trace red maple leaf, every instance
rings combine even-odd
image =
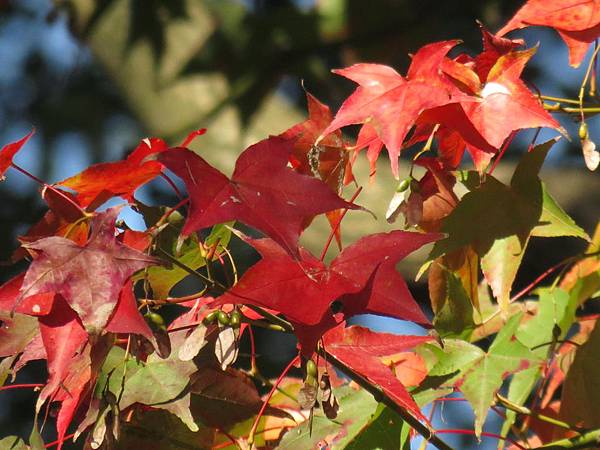
[[[380,388],[396,403],[413,414],[416,418],[426,421],[420,410],[406,389],[389,367],[384,364],[380,358],[406,351],[422,343],[433,340],[430,336],[415,336],[397,335],[386,333],[377,333],[365,328],[357,326],[346,327],[343,324],[327,332],[323,337],[324,348],[337,359],[353,370],[361,375]]]
[[[9,167],[12,163],[12,159],[16,154],[30,138],[34,134],[35,130],[33,130],[25,136],[19,140],[8,144],[3,147],[0,151],[0,180],[4,179],[4,174]]]
[[[395,270],[396,263],[413,251],[441,237],[437,234],[426,234],[394,231],[364,237],[341,252],[328,267],[305,250],[300,248],[300,261],[292,259],[287,252],[271,239],[246,239],[260,254],[262,259],[248,270],[234,287],[216,300],[216,304],[247,304],[265,307],[283,314],[293,323],[304,354],[311,354],[317,341],[325,331],[338,323],[334,310],[339,310],[345,318],[362,313],[370,313],[407,320],[422,324],[429,323],[410,293],[403,279]]]
[[[182,234],[187,235],[199,229],[232,220],[238,220],[265,233],[294,255],[298,255],[297,242],[304,225],[315,215],[342,208],[359,209],[357,205],[345,201],[336,194],[322,181],[296,172],[287,166],[289,157],[293,149],[293,142],[279,137],[271,137],[247,148],[238,158],[231,180],[190,150],[177,147],[160,155],[159,160],[169,169],[184,180],[190,197],[190,209]]]
[[[535,52],[536,48],[522,51],[512,51],[500,56],[489,72],[478,93],[481,98],[475,102],[462,102],[461,105],[470,121],[483,138],[495,148],[500,148],[512,131],[528,128],[548,127],[563,131],[560,125],[543,107],[539,99],[532,94],[520,78],[522,72],[526,64]]]
[[[89,231],[89,222],[86,217],[91,217],[91,214],[84,212],[78,205],[74,195],[68,192],[59,189],[55,187],[44,186],[41,191],[41,195],[48,205],[49,209],[40,220],[29,228],[25,234],[18,237],[18,239],[21,244],[38,240],[45,237],[54,236],[59,236],[67,238],[83,246],[87,239]],[[19,247],[13,252],[12,260],[16,261],[27,256],[27,252],[24,247]]]
[[[546,26],[554,28],[560,35],[565,42],[569,49],[569,60],[571,66],[578,67],[583,60],[591,43],[600,36],[600,2],[596,0],[528,0],[517,12],[504,27],[498,31],[497,35],[503,35],[513,30],[532,26]]]
[[[47,357],[48,367],[48,382],[39,394],[37,409],[56,392],[65,378],[68,374],[68,368],[75,354],[80,351],[88,339],[88,335],[83,327],[77,314],[61,296],[56,296],[49,314],[39,317],[40,331]]]
[[[353,179],[349,157],[349,149],[343,140],[341,130],[337,130],[326,136],[316,146],[315,143],[323,130],[331,123],[333,116],[329,108],[310,93],[306,92],[309,116],[307,120],[292,127],[279,136],[294,141],[293,151],[290,157],[290,162],[293,168],[300,173],[318,178],[325,182],[335,194],[340,194],[344,184],[348,184]],[[341,250],[341,228],[337,224],[342,210],[334,210],[326,214],[332,228],[337,226],[335,235],[338,246]]]
[[[77,200],[84,208],[93,203],[98,205],[114,196],[121,196],[129,202],[132,198],[135,189],[155,178],[162,170],[162,165],[154,160],[143,160],[151,154],[164,151],[169,147],[163,140],[156,138],[142,140],[137,148],[123,161],[94,164],[75,176],[66,179],[56,184],[72,189],[77,192]]]
[[[135,190],[161,173],[162,165],[152,155],[163,152],[170,147],[160,138],[149,138],[141,141],[134,151],[123,161],[103,163],[92,165],[77,175],[66,179],[56,184],[72,189],[77,192],[76,198],[81,206],[86,207],[91,204],[98,206],[110,198],[116,196],[120,196],[126,200],[131,202]],[[194,138],[205,133],[205,129],[192,131],[182,143],[183,147],[187,146]]]
[[[123,287],[119,295],[119,299],[112,315],[106,326],[107,331],[115,333],[129,333],[138,334],[143,336],[150,341],[154,343],[154,337],[151,329],[138,310],[136,301],[133,290],[133,282],[129,279]]]
[[[559,123],[545,110],[537,97],[532,94],[520,77],[526,64],[536,51],[535,47],[524,51],[513,50],[522,43],[492,35],[482,27],[484,51],[474,59],[461,54],[456,60],[445,59],[443,66],[444,71],[464,89],[472,93],[468,101],[462,101],[424,111],[417,121],[417,129],[409,144],[427,139],[437,123],[440,125],[437,135],[440,146],[439,151],[444,161],[449,169],[455,168],[460,161],[465,148],[469,151],[476,167],[480,172],[484,171],[493,156],[513,131],[526,128],[549,127],[564,132]]]
[[[94,217],[90,239],[83,247],[70,240],[55,236],[41,239],[24,245],[34,256],[34,260],[26,273],[16,305],[33,295],[51,292],[62,295],[66,301],[77,313],[85,327],[92,334],[99,333],[106,325],[115,308],[119,294],[126,280],[136,271],[159,262],[155,258],[128,247],[116,240],[114,233],[114,224],[120,208],[116,207]]]
[[[440,67],[449,50],[456,45],[459,41],[445,41],[424,46],[415,54],[405,79],[392,68],[376,64],[356,64],[348,68],[333,71],[356,82],[360,85],[343,104],[330,125],[323,131],[322,137],[344,126],[361,123],[367,124],[375,129],[380,140],[386,147],[390,156],[392,172],[398,179],[398,158],[404,139],[419,115],[425,110],[454,102],[464,96],[442,72]]]

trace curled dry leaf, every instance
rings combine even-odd
[[[600,153],[596,150],[596,146],[594,142],[587,137],[581,142],[582,146],[582,149],[585,162],[586,165],[589,170],[594,171],[597,169],[600,163]]]
[[[315,405],[317,396],[317,389],[314,385],[309,383],[305,383],[303,387],[300,390],[297,397],[298,402],[302,409],[311,409]]]
[[[386,218],[387,222],[391,224],[395,222],[398,216],[402,211],[401,207],[404,202],[407,191],[406,190],[401,192],[395,192],[388,206],[386,213]]]
[[[331,385],[329,374],[326,372],[324,372],[321,377],[320,383],[321,397],[321,404],[326,417],[332,420],[336,418],[339,408],[339,404],[333,392]]]
[[[239,329],[234,329],[230,327],[224,327],[219,333],[215,345],[215,355],[223,370],[225,370],[236,361],[239,349],[238,345]]]

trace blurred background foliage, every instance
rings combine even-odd
[[[416,0],[54,0],[0,0],[0,143],[16,139],[35,126],[36,137],[15,160],[50,183],[74,174],[93,163],[121,159],[145,136],[159,136],[176,145],[190,130],[206,126],[208,133],[193,144],[203,157],[229,173],[238,154],[249,144],[281,132],[305,118],[304,87],[336,110],[355,85],[329,71],[361,61],[389,64],[404,74],[412,53],[428,42],[458,38],[464,40],[461,50],[474,54],[482,50],[477,18],[494,32],[516,11],[522,0],[464,0],[458,1]],[[547,171],[549,190],[573,217],[590,232],[598,215],[598,205],[589,196],[600,187],[598,176],[585,171],[576,139],[552,152],[551,162],[561,169]],[[0,259],[6,262],[17,245],[16,236],[41,217],[44,208],[35,185],[10,170],[7,181],[0,185]],[[541,40],[541,51],[534,59],[526,76],[551,95],[575,96],[583,73],[568,68],[565,48],[552,31],[531,28],[520,33],[530,46]],[[356,213],[344,224],[348,242],[368,232],[391,228],[382,219],[395,185],[383,156],[376,184],[367,187],[358,202],[369,206],[381,219],[375,221]],[[573,252],[570,240],[553,240],[544,247],[534,244],[515,287],[547,268],[551,263]],[[160,184],[152,184],[140,190],[139,197],[147,203],[171,201]],[[318,222],[305,238],[309,246],[322,246],[325,223]],[[3,267],[1,282],[23,267],[19,265]],[[6,408],[0,408],[0,430],[17,420],[8,421]],[[360,161],[358,180],[367,186],[366,164]],[[521,147],[525,148],[532,135],[524,134]],[[566,127],[576,136],[576,125],[565,122]],[[26,409],[22,415],[30,419],[31,411]],[[508,166],[505,178],[513,172]]]

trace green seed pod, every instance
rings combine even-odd
[[[588,139],[589,136],[588,131],[588,127],[586,122],[582,122],[580,125],[579,130],[579,137],[582,141]]]
[[[164,329],[165,329],[165,324],[164,320],[161,315],[155,312],[149,312],[145,314],[145,317],[153,328]]]
[[[221,325],[226,326],[230,324],[230,318],[228,314],[221,310],[219,312],[218,310],[217,319],[218,321]]]
[[[306,363],[306,370],[307,378],[311,377],[312,379],[316,378],[318,373],[316,364],[315,363],[312,359],[308,359]]]
[[[409,188],[410,186],[410,182],[412,181],[412,177],[406,177],[405,179],[400,182],[396,188],[396,192],[403,192]]]
[[[216,310],[212,311],[205,316],[202,322],[203,322],[203,324],[207,326],[211,324],[216,320],[217,316],[220,311]]]
[[[396,189],[396,192],[403,192],[407,190],[410,186],[412,179],[410,176],[401,181],[398,185]]]
[[[229,325],[233,328],[237,328],[240,326],[241,320],[242,317],[240,312],[236,310],[234,310],[230,315]]]

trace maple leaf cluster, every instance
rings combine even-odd
[[[522,375],[531,387],[544,366],[538,340],[563,338],[575,321],[574,309],[552,292],[540,297],[538,315],[528,320],[509,294],[529,237],[573,236],[589,240],[589,236],[571,220],[546,191],[537,174],[553,141],[533,148],[521,161],[508,187],[490,174],[519,129],[548,127],[566,133],[520,77],[537,48],[524,49],[524,41],[502,37],[506,32],[534,24],[555,27],[570,47],[572,65],[581,63],[585,46],[597,37],[600,6],[595,2],[554,1],[550,9],[530,0],[496,36],[482,27],[483,51],[475,56],[452,53],[460,41],[429,43],[414,54],[406,76],[383,64],[360,63],[334,72],[359,84],[336,113],[307,92],[309,119],[243,150],[229,178],[189,147],[205,130],[194,131],[177,147],[157,138],[144,139],[125,160],[93,165],[78,174],[51,185],[40,181],[12,161],[34,132],[0,149],[0,178],[11,166],[39,181],[48,212],[21,237],[12,261],[29,260],[28,268],[0,286],[0,379],[17,372],[31,360],[47,360],[48,378],[39,394],[35,415],[54,402],[59,404],[56,422],[59,449],[72,423],[77,426],[75,438],[88,430],[86,445],[93,449],[118,442],[121,421],[125,429],[175,416],[184,429],[175,437],[202,435],[206,445],[220,445],[219,439],[233,439],[224,429],[255,418],[235,443],[252,446],[262,415],[277,423],[272,439],[287,448],[285,432],[302,412],[320,405],[327,418],[337,417],[345,428],[334,435],[334,441],[344,440],[353,420],[345,416],[334,393],[344,382],[328,370],[327,357],[391,401],[414,428],[427,431],[430,425],[418,406],[419,392],[435,398],[459,389],[474,407],[477,436],[495,396],[508,374]],[[365,147],[373,181],[377,159],[385,145],[394,177],[398,178],[400,152],[422,141],[437,154],[415,155],[410,177],[401,183],[387,213],[390,223],[401,213],[413,231],[397,230],[369,235],[343,248],[340,223],[349,210],[364,214],[365,208],[344,197],[346,186],[357,182],[351,168]],[[299,352],[263,402],[251,378],[258,373],[253,349],[250,375],[236,367],[241,337],[256,325],[295,334]],[[396,267],[403,258],[427,244],[434,244],[427,266],[433,321],[421,310]],[[359,314],[373,314],[412,322],[435,330],[445,347],[429,336],[400,336],[348,325],[347,320]],[[173,207],[148,206],[136,199],[135,190],[161,177],[181,200]],[[319,258],[299,245],[300,234],[322,213],[328,218],[332,231]],[[298,391],[296,410],[280,398],[274,407],[267,407],[277,386],[296,363],[306,376],[293,382]],[[239,276],[228,243],[236,236],[259,253],[260,260]],[[119,218],[123,205],[102,210],[103,204],[117,196],[143,217],[148,229],[134,232]],[[580,265],[584,275],[571,273],[560,286],[578,305],[589,299],[575,286],[581,276],[592,277],[598,264]],[[182,297],[172,297],[174,288],[187,276],[202,280],[202,291]],[[186,310],[167,325],[160,312],[163,305],[177,304]],[[479,267],[499,306],[480,298]],[[561,366],[551,365],[553,388],[544,406],[565,378]],[[456,177],[465,150],[469,153],[476,170]],[[355,143],[342,136],[342,127],[361,124]],[[487,352],[471,343],[499,331]],[[334,237],[341,252],[328,264],[323,260]],[[237,221],[264,235],[254,239],[235,228]],[[460,199],[454,188],[459,181],[470,191]],[[187,195],[181,193],[172,175],[182,179]],[[413,165],[425,172],[420,179],[412,178]],[[561,324],[558,332],[548,332],[550,321]],[[139,447],[125,436],[123,449]],[[505,320],[511,311],[517,313],[496,328],[496,317]],[[566,401],[565,411],[575,417],[572,402]],[[236,412],[223,415],[222,402]],[[222,280],[213,276],[216,267],[224,274]],[[358,393],[343,396],[349,405]],[[565,389],[579,393],[571,380]],[[410,394],[407,388],[424,383]],[[433,392],[427,385],[440,381]],[[592,332],[582,326],[584,338]]]

